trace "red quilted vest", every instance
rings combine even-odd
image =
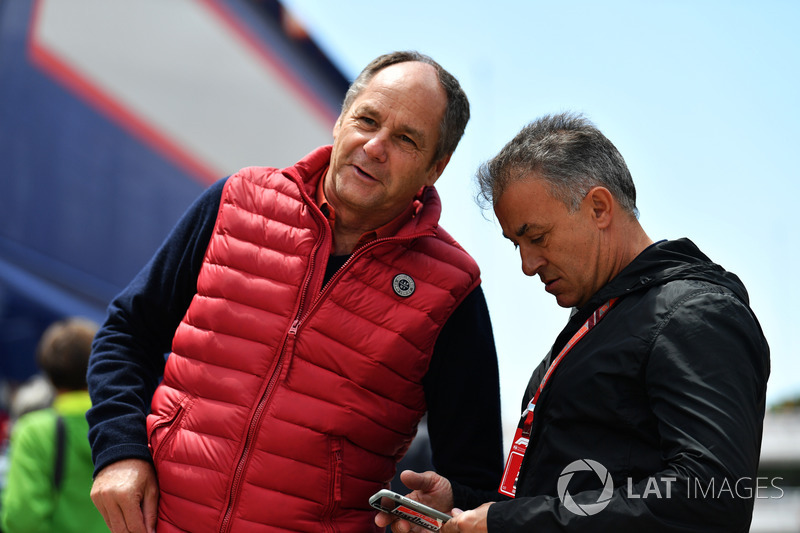
[[[177,331],[162,383],[157,389],[148,421],[148,434],[160,485],[158,532],[252,531],[355,532],[376,531],[367,498],[392,480],[396,462],[406,452],[426,407],[421,380],[426,373],[436,338],[450,314],[479,281],[478,265],[437,224],[441,206],[434,189],[426,189],[416,216],[394,237],[375,241],[359,249],[323,289],[323,278],[332,238],[327,221],[311,199],[331,154],[329,146],[314,152],[289,169],[246,168],[227,180],[216,224],[198,280],[197,293]]]

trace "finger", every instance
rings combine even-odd
[[[105,523],[109,530],[113,531],[112,525],[110,520],[108,511],[105,506],[101,501],[96,501],[93,493],[91,497],[94,504],[103,518]]]
[[[120,509],[123,517],[126,530],[123,530],[132,533],[148,533],[144,521],[141,501],[137,499],[127,499],[121,503]]]
[[[460,529],[456,520],[451,519],[443,525],[444,526],[440,529],[440,533],[459,533]]]
[[[158,490],[150,487],[145,492],[142,503],[142,511],[144,523],[147,533],[155,533],[156,529],[156,525],[158,508]]]
[[[378,527],[383,528],[387,527],[397,519],[390,514],[382,512],[379,512],[375,517],[375,522]]]
[[[413,490],[418,490],[424,492],[431,490],[435,484],[437,475],[433,472],[418,473],[411,470],[406,470],[401,473],[401,480],[405,486]]]
[[[113,505],[109,507],[109,516],[107,520],[107,524],[112,533],[126,533],[130,530],[127,525],[123,511],[118,505]]]
[[[102,515],[107,526],[112,533],[123,533],[127,532],[127,528],[121,508],[117,504],[115,500],[104,497],[102,493],[93,491],[91,497],[101,515]]]
[[[399,519],[393,523],[391,529],[393,533],[410,533],[412,530],[412,524],[405,520]]]

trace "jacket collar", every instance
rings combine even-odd
[[[638,291],[679,279],[692,279],[701,280],[727,287],[746,303],[750,302],[745,287],[737,276],[713,262],[688,238],[673,240],[663,240],[653,244],[640,253],[637,257],[614,278],[602,288],[580,309],[576,315],[590,314],[599,306],[614,297],[623,297]]]

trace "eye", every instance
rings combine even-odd
[[[416,148],[417,144],[414,139],[413,139],[407,135],[403,134],[402,133],[399,137],[400,141],[404,144],[412,148]]]
[[[357,116],[356,115],[355,120],[364,126],[373,127],[378,124],[377,123],[374,119],[368,116],[367,116],[361,115],[363,116]]]

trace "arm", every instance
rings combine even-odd
[[[499,373],[490,318],[482,290],[479,285],[464,300],[450,317],[438,337],[430,367],[423,381],[428,409],[428,429],[432,452],[432,464],[439,474],[432,472],[419,473],[408,471],[401,473],[401,481],[412,491],[408,496],[438,510],[449,512],[453,507],[472,508],[486,501],[502,497],[497,493],[503,466],[502,430],[500,412]],[[421,530],[402,520],[395,522],[395,517],[379,512],[375,521],[380,528],[391,524],[394,531],[404,532]]]
[[[186,212],[153,257],[127,288],[122,291],[109,306],[108,317],[95,338],[87,375],[87,380],[93,406],[87,413],[89,436],[95,468],[95,480],[91,497],[109,525],[115,525],[124,519],[116,513],[141,508],[154,525],[157,496],[157,486],[147,443],[146,418],[152,396],[164,369],[165,355],[170,351],[173,334],[196,292],[196,281],[215,222],[224,180],[220,180],[206,191]],[[129,530],[144,531],[141,514],[138,518],[123,514]]]
[[[9,454],[10,461],[6,485],[2,495],[0,529],[5,532],[45,533],[50,530],[56,495],[53,490],[53,474],[55,439],[55,421],[53,416],[44,416],[52,411],[32,412],[18,420],[11,435]]]
[[[433,465],[437,472],[449,480],[452,486],[454,505],[463,508],[471,508],[491,499],[498,499],[497,491],[503,467],[502,423],[500,412],[499,371],[490,318],[482,289],[479,285],[464,300],[448,320],[437,340],[430,368],[424,380]]]
[[[89,364],[87,379],[93,407],[86,413],[90,428],[89,433],[96,473],[111,462],[127,458],[149,459],[145,420],[153,393],[164,368],[166,354],[170,351],[172,337],[196,290],[196,279],[216,217],[223,180],[209,189],[188,209],[150,261],[129,285],[110,303],[107,319],[95,338]]]
[[[729,294],[712,288],[680,301],[665,314],[650,343],[643,376],[650,407],[657,422],[655,430],[663,467],[642,479],[616,483],[609,504],[595,515],[580,516],[566,509],[560,500],[551,496],[521,497],[511,501],[495,503],[488,511],[488,531],[649,531],[744,532],[748,530],[754,501],[753,494],[758,463],[768,370],[768,348],[757,323],[743,303]],[[592,494],[583,501],[597,502],[597,494]],[[571,494],[577,500],[581,495]]]

